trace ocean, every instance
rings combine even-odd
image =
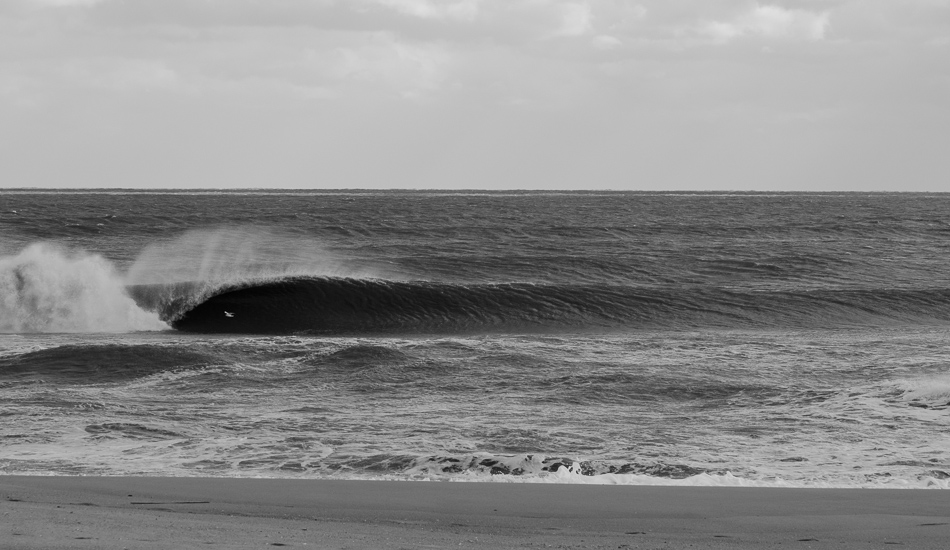
[[[0,474],[263,477],[751,486],[950,488],[950,194],[670,193],[581,192],[0,190]]]

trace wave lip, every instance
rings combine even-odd
[[[445,333],[606,329],[668,329],[780,327],[821,328],[849,326],[883,326],[908,323],[943,324],[950,322],[950,289],[889,289],[789,291],[742,291],[709,287],[679,288],[514,283],[496,284],[468,284],[333,277],[289,277],[268,281],[250,282],[202,292],[209,297],[189,309],[187,301],[179,301],[161,314],[176,329],[189,332],[282,334]]]

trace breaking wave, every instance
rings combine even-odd
[[[119,332],[161,330],[168,328],[155,312],[143,309],[127,293],[123,279],[110,262],[100,256],[67,250],[47,243],[37,243],[27,247],[15,255],[0,257],[0,333],[58,332]]]
[[[700,285],[640,286],[594,282],[579,284],[515,282],[503,283],[402,280],[364,264],[339,258],[311,240],[252,228],[193,231],[146,247],[125,273],[100,256],[41,243],[31,245],[15,255],[0,257],[0,332],[122,332],[173,329],[203,333],[302,334],[431,334],[606,330],[685,330],[711,328],[830,328],[880,326],[899,324],[945,324],[950,321],[950,288],[841,288],[762,290]]]
[[[259,227],[222,227],[211,229],[191,230],[173,238],[153,243],[142,250],[126,274],[128,289],[142,307],[157,312],[164,321],[171,322],[181,317],[185,312],[229,288],[252,286],[261,282],[279,280],[290,277],[339,276],[375,277],[381,275],[374,269],[339,257],[312,239]]]

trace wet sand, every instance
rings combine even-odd
[[[511,548],[663,548],[827,548],[846,549],[888,547],[945,549],[950,542],[950,492],[938,490],[800,489],[608,486],[531,484],[133,477],[36,477],[0,476],[0,549],[39,549],[276,548]]]

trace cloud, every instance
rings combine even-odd
[[[170,89],[178,86],[181,82],[179,75],[162,61],[131,59],[90,59],[69,62],[62,69],[63,76],[68,80],[89,87],[110,89],[116,91],[132,91],[162,89]]]
[[[594,47],[601,50],[611,50],[622,46],[623,42],[614,36],[606,35],[598,35],[593,38],[591,42]]]
[[[477,16],[479,9],[479,0],[434,1],[426,0],[363,0],[367,4],[375,4],[388,7],[402,13],[427,19],[448,19],[473,20]]]
[[[726,21],[717,20],[704,23],[698,26],[697,31],[717,42],[724,42],[747,36],[757,36],[765,38],[794,38],[812,40],[820,40],[824,38],[830,22],[830,15],[827,11],[816,13],[804,10],[788,9],[774,5],[756,5],[752,9]]]
[[[369,43],[364,43],[359,46],[338,48],[328,55],[320,50],[310,50],[309,55],[323,71],[325,75],[338,82],[365,84],[380,90],[386,90],[407,98],[419,98],[440,88],[451,60],[451,54],[438,44],[416,44],[399,41],[389,34],[380,33],[375,35]]]
[[[751,149],[792,168],[797,161],[788,151],[835,151],[846,148],[869,160],[840,166],[888,166],[884,147],[860,147],[862,138],[940,144],[950,125],[950,87],[945,66],[950,25],[950,0],[0,0],[0,141],[6,148],[0,176],[26,185],[69,180],[75,170],[90,185],[126,183],[129,175],[148,173],[154,185],[171,181],[312,184],[317,173],[329,185],[416,184],[440,184],[467,173],[458,184],[581,185],[592,168],[631,186],[631,157],[648,166],[640,182],[655,176],[684,185],[713,168],[726,167],[720,181],[730,184],[728,165]],[[948,162],[935,152],[928,165],[936,175]],[[707,164],[686,162],[691,146]],[[140,167],[162,157],[154,172]],[[115,147],[125,153],[103,163]]]
[[[898,2],[890,0],[851,0],[835,8],[835,35],[855,41],[871,40],[875,41],[886,40],[921,43],[936,40],[950,36],[950,0],[905,0]]]
[[[91,6],[107,0],[27,0],[31,3],[45,6],[60,7],[76,7]]]
[[[571,2],[558,6],[560,13],[561,25],[556,34],[564,36],[576,36],[585,34],[591,30],[592,26],[592,17],[590,3],[582,2]]]

